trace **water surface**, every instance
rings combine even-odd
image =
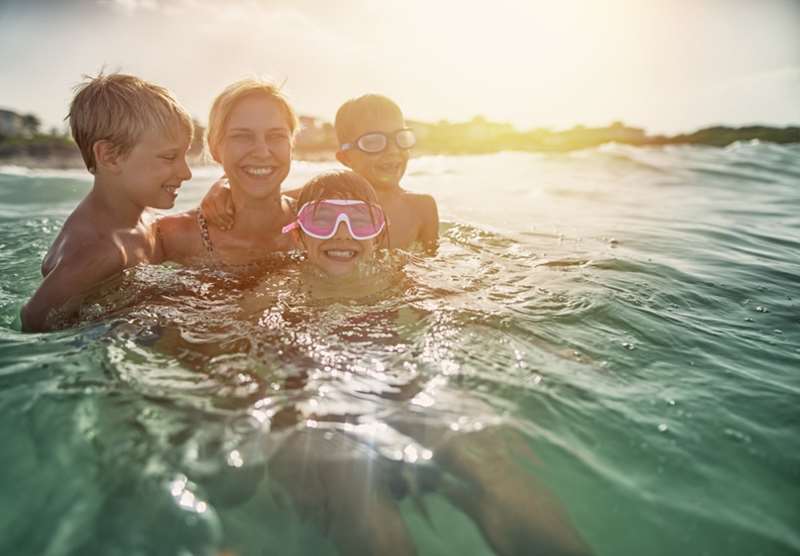
[[[83,311],[88,323],[59,333],[26,335],[19,332],[18,309],[39,283],[39,263],[61,224],[91,185],[84,173],[0,168],[0,489],[0,554],[214,554],[226,549],[243,554],[335,554],[333,543],[310,521],[298,518],[291,501],[266,471],[291,431],[321,425],[305,421],[308,413],[358,417],[362,423],[434,423],[457,433],[500,424],[516,433],[536,453],[535,478],[558,499],[572,523],[597,554],[792,554],[800,551],[800,442],[798,435],[800,347],[800,148],[747,142],[722,149],[695,147],[637,148],[613,145],[569,154],[547,155],[512,153],[464,157],[423,157],[410,162],[406,187],[435,195],[440,207],[442,243],[437,257],[412,257],[391,267],[388,288],[376,296],[354,301],[317,301],[304,294],[299,267],[293,261],[245,276],[167,266],[136,269]],[[488,554],[490,550],[473,524],[434,488],[403,496],[399,506],[422,554]],[[413,442],[399,425],[362,443],[384,460],[435,468],[423,444]],[[181,191],[177,209],[194,207],[215,177],[215,169],[199,169]],[[296,186],[333,164],[296,162],[286,186]],[[242,313],[240,302],[256,290],[264,310]],[[410,404],[409,383],[426,395]]]

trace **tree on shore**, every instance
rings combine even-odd
[[[27,114],[22,116],[22,124],[23,128],[26,132],[32,136],[38,134],[41,126],[41,121],[36,115],[32,114]]]

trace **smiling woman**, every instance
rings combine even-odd
[[[195,262],[228,265],[250,264],[262,260],[270,253],[288,251],[294,246],[291,237],[281,234],[281,228],[294,218],[294,210],[290,200],[281,196],[280,187],[289,172],[292,150],[292,138],[297,125],[295,113],[286,99],[274,85],[265,81],[247,79],[232,84],[215,99],[209,116],[208,147],[213,159],[222,165],[231,185],[231,194],[237,217],[232,229],[224,230],[211,226],[197,209],[163,217],[158,224],[160,240],[165,259],[185,263]]]

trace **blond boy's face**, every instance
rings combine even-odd
[[[368,133],[379,132],[386,134],[389,139],[385,150],[379,153],[372,154],[363,152],[355,148],[339,152],[339,160],[366,179],[378,190],[398,187],[405,172],[409,158],[409,151],[398,147],[394,139],[394,134],[405,127],[405,121],[400,113],[388,113],[375,117],[365,118],[352,128],[353,133],[348,142],[355,143],[359,137]]]
[[[281,184],[288,175],[292,153],[291,133],[285,112],[279,103],[263,95],[255,94],[239,100],[230,113],[220,145],[218,155],[233,189],[253,199],[262,199],[279,193]]]
[[[186,158],[190,139],[176,129],[174,134],[168,134],[156,129],[148,129],[142,136],[140,140],[127,155],[121,158],[119,175],[122,186],[131,200],[139,206],[165,209],[173,207],[182,182],[191,179],[191,173]]]

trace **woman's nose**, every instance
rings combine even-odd
[[[269,143],[265,140],[256,140],[254,147],[254,154],[259,155],[257,156],[267,157],[271,156],[271,151]]]

